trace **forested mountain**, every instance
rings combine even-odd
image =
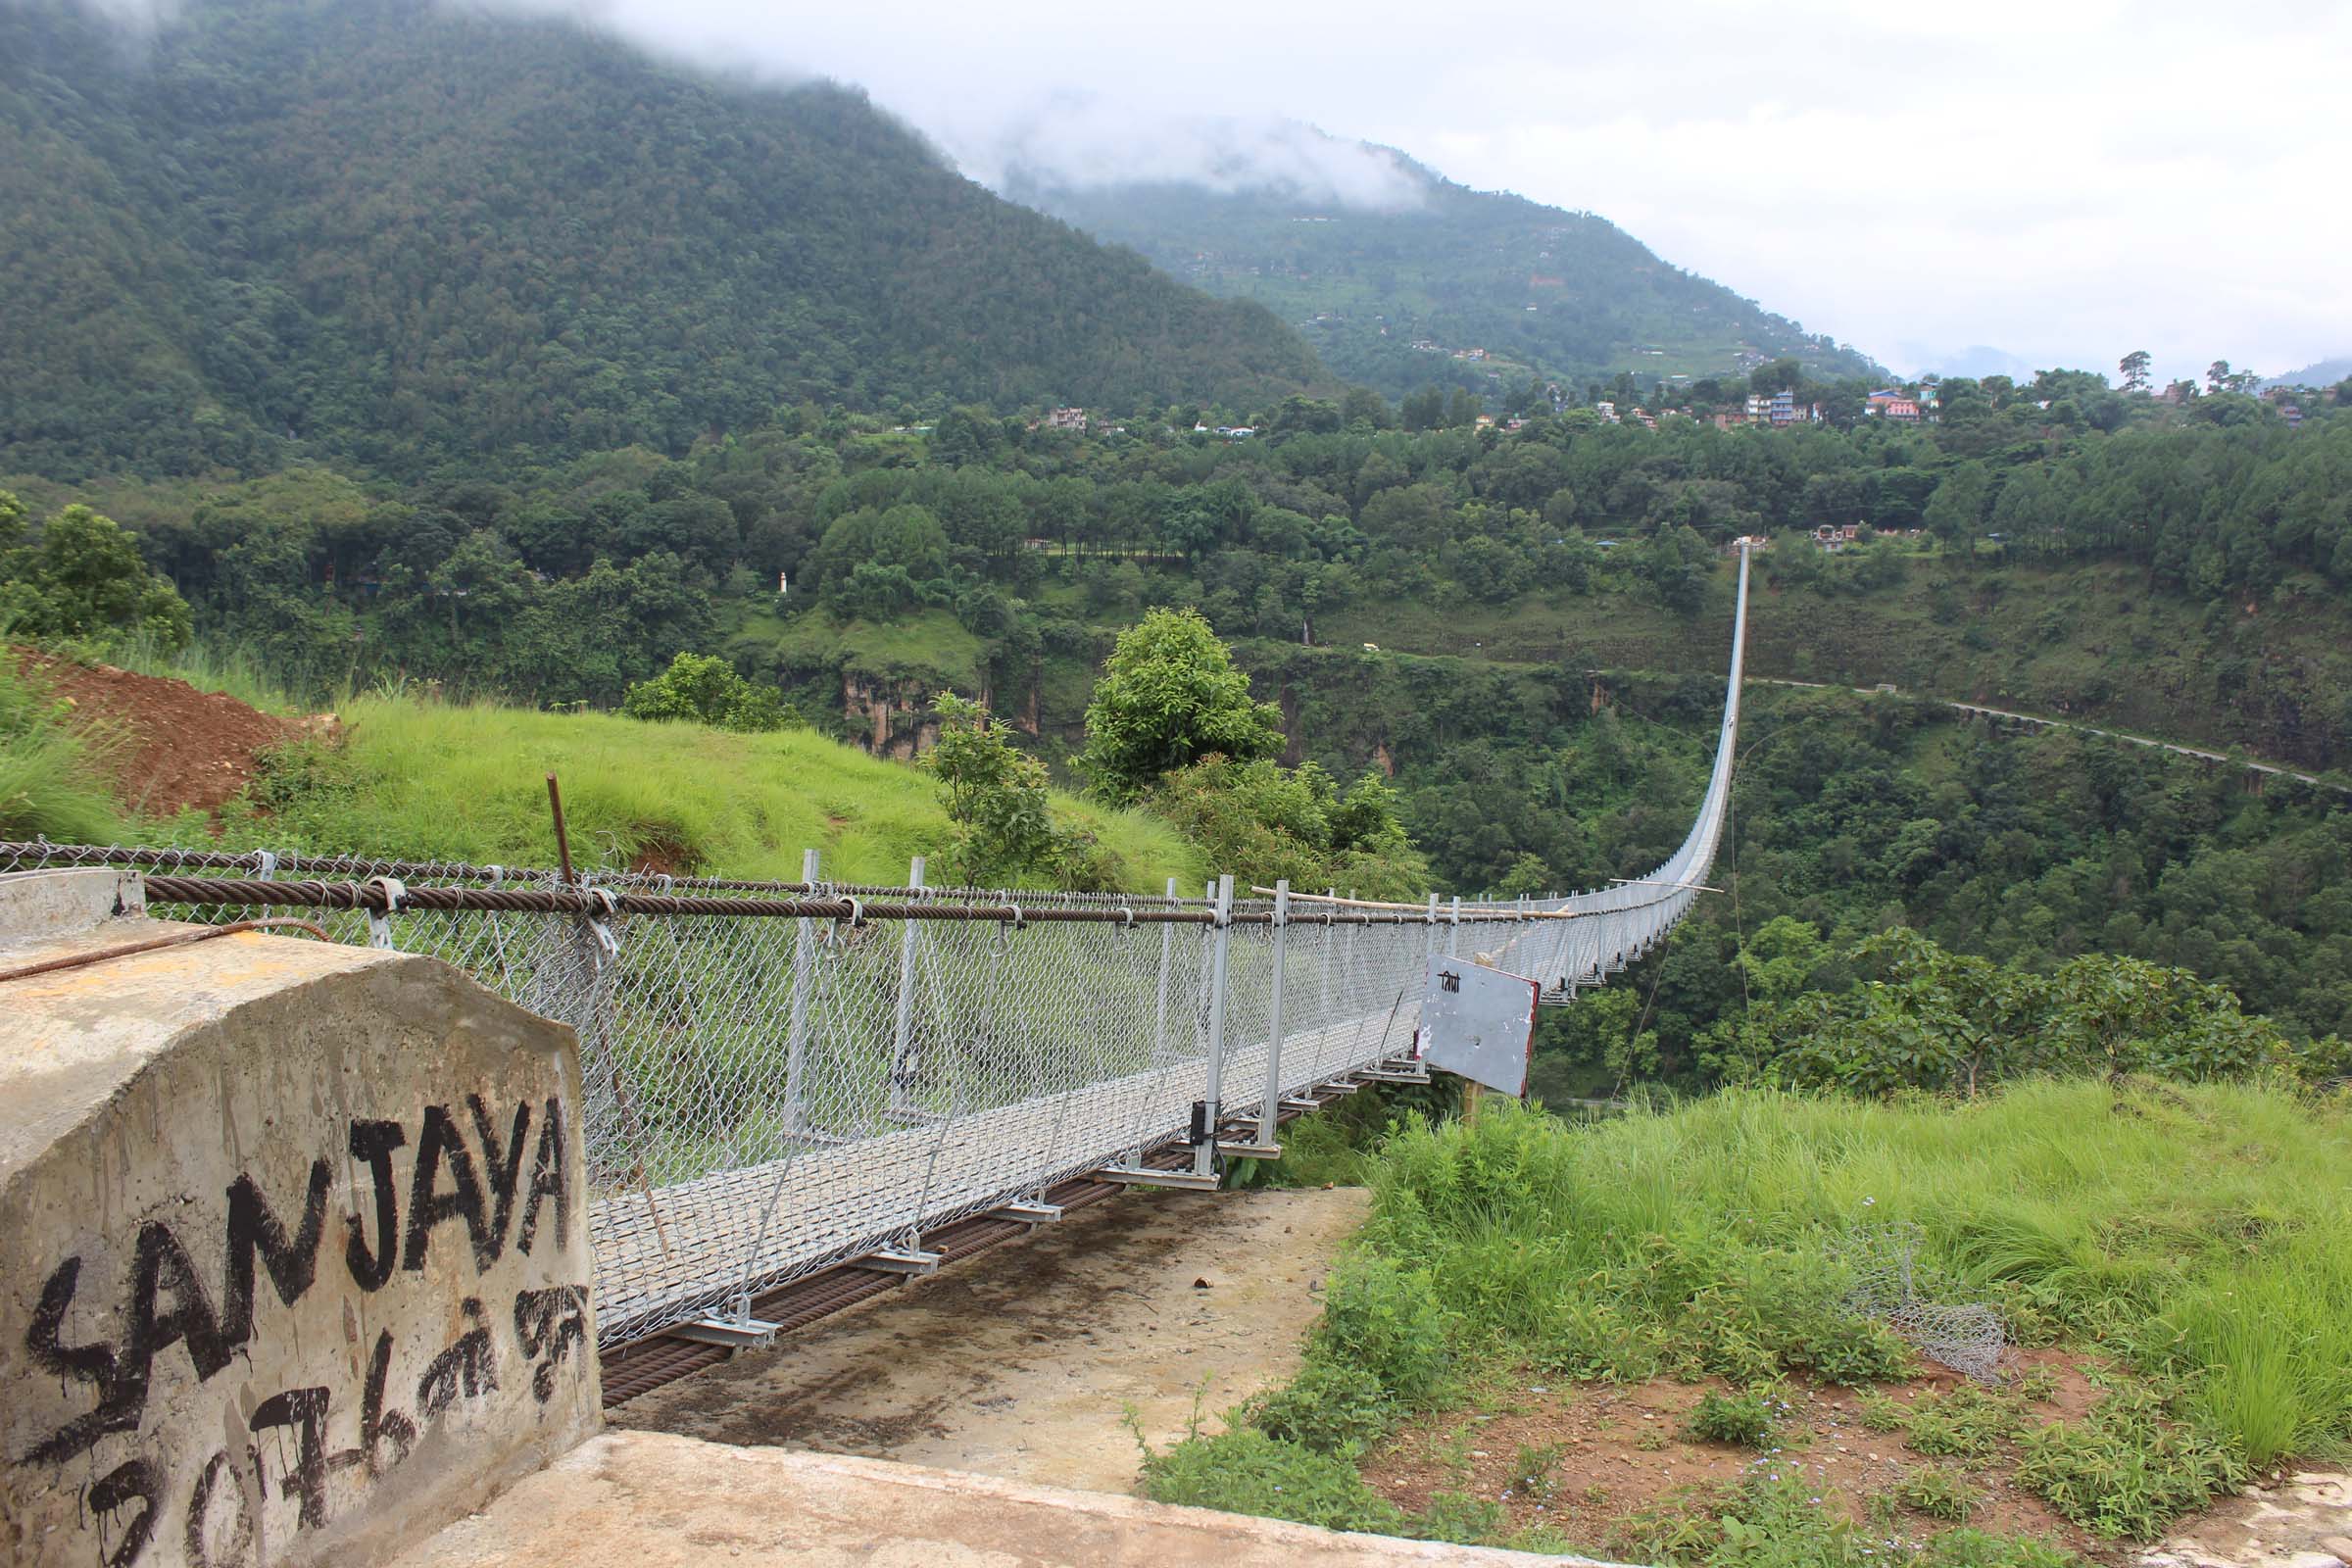
[[[1187,182],[1073,187],[1014,170],[1007,192],[1104,240],[1134,247],[1173,276],[1224,296],[1261,302],[1299,328],[1339,374],[1396,397],[1434,382],[1491,392],[1534,376],[1582,387],[1631,370],[1641,384],[1738,371],[1786,355],[1822,377],[1884,374],[1867,357],[1764,310],[1721,285],[1674,267],[1603,218],[1456,184],[1388,149],[1364,148],[1366,155],[1395,160],[1396,193],[1419,198],[1381,210],[1263,188],[1215,189]]]
[[[973,400],[1161,407],[1178,398],[1242,400],[1317,386],[1327,375],[1301,340],[1252,305],[1215,302],[958,176],[912,132],[840,86],[768,89],[695,76],[574,24],[488,17],[417,0],[196,0],[151,35],[132,35],[71,2],[12,3],[0,9],[0,468],[47,473],[250,471],[312,456],[409,473],[454,459],[559,457],[633,444],[679,453],[700,433],[748,425],[801,399],[871,409]]]

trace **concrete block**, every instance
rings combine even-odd
[[[575,1044],[568,1030],[511,1005],[436,959],[250,932],[0,983],[0,1557],[21,1565],[377,1564],[591,1434],[599,1423]],[[10,953],[11,965],[190,928],[110,916],[100,944],[86,931]]]
[[[0,873],[0,951],[13,955],[8,967],[21,960],[15,950],[92,932],[111,921],[140,916],[145,911],[143,882],[138,872],[106,868]]]

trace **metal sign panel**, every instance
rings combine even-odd
[[[1517,1097],[1525,1092],[1540,986],[1537,980],[1482,966],[1462,958],[1437,956],[1429,961],[1427,990],[1421,1012],[1420,1055],[1430,1065]]]

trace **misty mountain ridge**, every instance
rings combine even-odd
[[[310,455],[406,473],[463,457],[537,462],[636,443],[674,455],[707,434],[749,427],[801,401],[866,409],[1076,402],[1124,410],[1200,399],[1247,406],[1335,384],[1302,340],[1252,304],[1213,300],[960,176],[930,144],[856,91],[825,82],[766,87],[685,70],[586,26],[411,0],[200,0],[135,33],[69,0],[11,0],[0,12],[0,469],[50,473],[255,471]]]
[[[1578,385],[1630,371],[1640,386],[1743,371],[1777,357],[1794,357],[1815,374],[1868,376],[1887,373],[1861,352],[1817,335],[1712,281],[1670,265],[1604,218],[1458,184],[1396,149],[1339,138],[1291,121],[1272,141],[1249,141],[1247,122],[1200,122],[1180,151],[1158,155],[1089,136],[1016,134],[983,160],[994,188],[1103,240],[1135,249],[1171,276],[1224,297],[1261,302],[1302,331],[1336,372],[1396,397],[1437,381],[1484,390],[1529,375]]]
[[[2352,376],[2352,355],[2339,355],[2320,360],[2299,369],[2265,379],[2261,384],[2263,388],[2279,387],[2308,387],[2321,388],[2333,386]]]

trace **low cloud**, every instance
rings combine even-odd
[[[1059,94],[995,127],[957,134],[946,144],[965,173],[999,191],[1024,183],[1050,188],[1086,189],[1130,182],[1194,184],[1223,193],[1263,191],[1310,204],[1378,211],[1417,209],[1426,199],[1427,178],[1388,149],[1338,139],[1301,122],[1269,117],[1165,118],[1139,120],[1134,111],[1088,95]]]

